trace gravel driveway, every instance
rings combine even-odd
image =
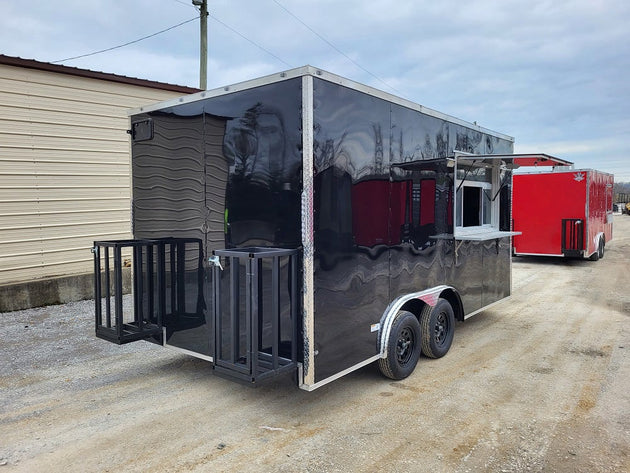
[[[209,363],[144,342],[118,346],[93,337],[93,301],[0,314],[0,471],[45,472],[149,471],[248,472],[582,472],[630,472],[630,216],[616,216],[614,240],[607,245],[605,258],[597,262],[548,258],[516,258],[513,265],[513,297],[458,325],[450,354],[439,360],[422,359],[412,376],[397,383],[382,377],[372,365],[310,393],[299,390],[288,376],[254,389],[213,375]]]

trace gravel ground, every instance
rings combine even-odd
[[[515,258],[513,297],[459,325],[450,354],[439,360],[422,359],[413,375],[398,383],[381,377],[372,365],[310,393],[299,390],[287,377],[254,389],[214,376],[209,363],[144,342],[118,346],[93,337],[93,300],[0,314],[0,471],[33,472],[170,471],[369,472],[378,470],[394,472],[630,472],[630,288],[630,216],[616,216],[614,240],[607,245],[605,258],[598,262],[537,258]]]

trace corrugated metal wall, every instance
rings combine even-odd
[[[45,277],[92,272],[90,249],[94,240],[130,238],[129,146],[127,109],[182,95],[176,92],[34,69],[0,65],[0,285]]]

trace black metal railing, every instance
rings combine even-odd
[[[562,219],[562,252],[564,256],[582,256],[584,248],[584,225],[582,219]]]
[[[214,255],[225,258],[225,271],[229,273],[223,275],[224,284],[220,284],[223,268],[218,266],[214,267],[215,357],[215,372],[250,382],[255,382],[277,374],[295,369],[297,365],[298,322],[298,284],[297,280],[298,250],[271,248],[250,247],[226,250],[215,250]]]
[[[94,258],[95,327],[97,337],[119,344],[160,336],[166,317],[186,312],[186,296],[185,292],[187,267],[186,254],[186,244],[192,244],[196,247],[193,265],[201,272],[202,242],[197,239],[185,239],[165,238],[153,240],[130,240],[96,241],[93,248]],[[130,295],[126,297],[123,283],[125,268],[129,268],[132,290]]]
[[[211,278],[206,274],[201,239],[162,238],[94,242],[95,330],[98,337],[120,345],[147,338],[161,343],[175,331],[192,329],[204,324],[206,307],[212,312],[213,334],[208,341],[213,358],[215,373],[253,383],[297,368],[298,339],[298,265],[299,250],[256,247],[216,250],[209,262],[215,264]],[[127,296],[123,282],[126,271],[133,290]],[[211,284],[210,291],[203,290],[206,283]],[[220,258],[224,260],[225,270],[220,265]]]

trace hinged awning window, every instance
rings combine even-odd
[[[496,160],[501,160],[509,168],[514,169],[520,167],[551,166],[572,166],[572,162],[542,153],[524,154],[494,154],[476,155],[455,151],[454,157],[457,161],[459,167],[463,166],[482,167],[490,166]]]

